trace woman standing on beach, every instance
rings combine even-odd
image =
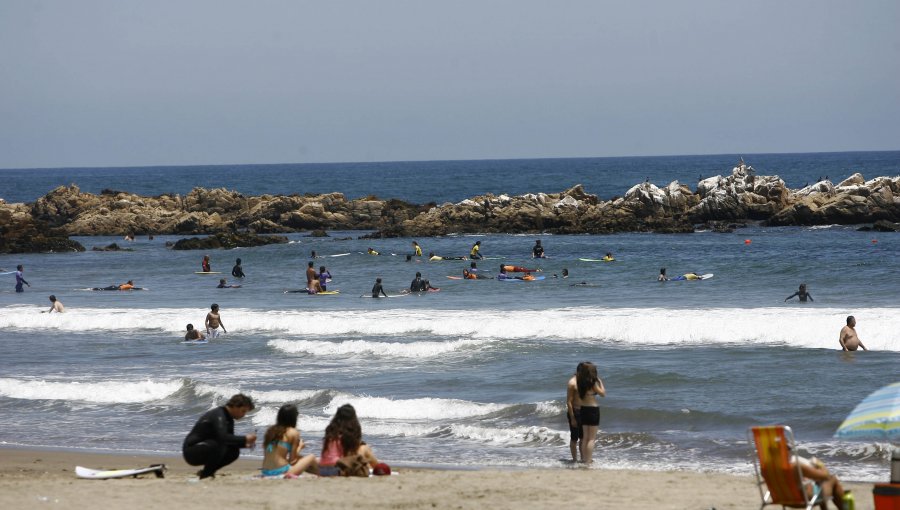
[[[301,455],[301,450],[306,446],[296,426],[299,412],[294,404],[286,404],[279,409],[275,424],[267,430],[264,439],[265,450],[262,468],[262,476],[298,475],[304,472],[318,474],[318,464],[313,454]]]
[[[362,455],[370,467],[375,467],[379,462],[368,445],[361,440],[361,427],[354,408],[349,403],[339,407],[326,429],[319,469],[320,476],[335,476],[340,474],[340,470],[336,465],[341,458],[350,455]]]
[[[598,377],[597,368],[593,363],[586,362],[579,366],[576,376],[578,395],[574,405],[581,408],[582,437],[581,442],[581,453],[582,463],[591,464],[599,423],[600,416],[598,402],[595,396],[605,397],[606,393],[602,380]]]

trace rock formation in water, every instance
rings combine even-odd
[[[119,191],[105,190],[98,194],[84,193],[76,185],[59,187],[30,205],[0,203],[0,250],[61,251],[83,249],[64,235],[221,234],[251,233],[260,234],[312,231],[321,236],[325,230],[373,230],[372,237],[430,236],[454,233],[536,233],[693,232],[697,225],[726,232],[743,222],[754,221],[775,226],[879,223],[877,228],[887,230],[900,221],[900,177],[880,177],[867,181],[857,173],[835,186],[827,180],[796,190],[789,190],[778,176],[759,176],[742,161],[726,176],[716,176],[699,181],[696,191],[676,181],[662,188],[646,181],[630,188],[623,196],[604,201],[586,192],[580,184],[559,193],[541,193],[516,196],[485,194],[455,203],[417,205],[395,199],[381,200],[375,197],[347,200],[343,194],[246,196],[232,190],[196,188],[186,195],[169,194],[147,197]],[[209,242],[226,248],[239,242],[255,243],[260,241],[225,237]]]

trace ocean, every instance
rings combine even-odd
[[[9,272],[22,263],[31,287],[16,295],[12,275],[0,276],[0,445],[173,455],[198,416],[238,391],[252,395],[259,408],[237,424],[237,432],[264,431],[282,403],[296,403],[301,411],[299,426],[310,452],[319,453],[324,429],[337,407],[350,402],[357,408],[365,438],[380,458],[394,465],[448,467],[570,467],[564,389],[578,361],[594,361],[607,387],[595,460],[596,467],[751,473],[752,451],[746,436],[748,426],[775,423],[792,425],[803,454],[819,456],[842,478],[873,481],[886,479],[890,445],[882,442],[836,440],[831,435],[857,403],[880,386],[900,379],[900,235],[859,231],[850,226],[748,227],[732,233],[577,235],[464,235],[416,239],[425,251],[448,256],[467,255],[473,242],[482,241],[480,271],[495,275],[500,264],[534,266],[546,280],[520,283],[453,280],[470,262],[407,260],[413,239],[360,240],[365,231],[331,232],[327,239],[292,233],[289,244],[224,251],[172,251],[164,245],[176,235],[129,241],[111,237],[75,238],[89,248],[116,242],[134,251],[0,255],[0,267]],[[0,196],[10,202],[34,200],[57,185],[75,183],[88,192],[111,188],[147,194],[186,193],[194,186],[225,187],[247,194],[342,192],[351,197],[374,195],[424,202],[458,201],[482,193],[554,192],[582,183],[587,191],[609,199],[648,177],[657,184],[729,173],[738,156],[685,156],[670,158],[618,158],[161,168],[0,170]],[[900,152],[743,155],[762,175],[778,174],[795,188],[826,175],[836,182],[858,171],[867,178],[900,174]],[[205,345],[180,344],[186,323],[201,325],[211,303],[219,303],[227,334]],[[325,257],[313,261],[330,269],[338,295],[312,296],[282,292],[301,287],[312,250]],[[392,296],[408,286],[417,270],[442,291],[387,299],[363,299],[379,276]],[[848,314],[856,316],[859,336],[871,352],[840,353],[837,336]],[[215,289],[220,275],[197,275],[203,254],[211,255],[213,269],[242,288]],[[672,276],[690,272],[715,274],[711,280],[656,282],[661,266]],[[127,292],[89,291],[131,279],[148,290]],[[805,282],[815,302],[783,301]],[[54,293],[67,308],[66,314],[42,314]],[[229,276],[236,257],[242,259],[246,278],[239,282]],[[533,261],[529,250],[539,238],[549,258]],[[617,262],[584,262],[612,251]],[[244,455],[262,457],[260,447]],[[364,254],[372,246],[381,256]]]

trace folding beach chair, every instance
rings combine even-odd
[[[810,482],[804,482],[799,463],[792,464],[790,460],[795,444],[792,431],[789,426],[777,425],[773,426],[751,427],[748,433],[752,438],[756,452],[754,463],[758,487],[762,501],[760,510],[769,505],[780,505],[784,508],[803,508],[810,510],[815,506],[823,504],[823,497],[818,486]]]

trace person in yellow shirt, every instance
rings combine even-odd
[[[470,259],[475,260],[483,259],[483,256],[479,253],[481,241],[477,241],[472,247],[470,253]]]
[[[423,256],[422,255],[422,250],[418,243],[416,241],[412,241],[412,243],[414,250],[414,256],[419,257]]]

